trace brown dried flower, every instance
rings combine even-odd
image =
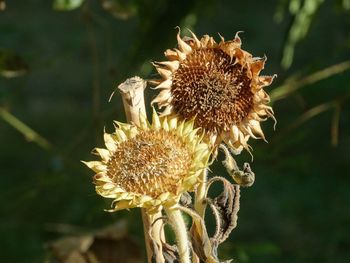
[[[164,52],[168,61],[153,63],[162,78],[155,89],[162,90],[152,103],[157,103],[159,108],[165,107],[162,115],[176,114],[182,119],[188,119],[195,118],[195,126],[204,129],[207,135],[215,147],[223,141],[232,149],[239,152],[244,148],[249,149],[248,141],[249,137],[266,139],[259,123],[269,117],[274,118],[272,107],[267,105],[270,99],[268,94],[262,89],[272,83],[274,76],[258,76],[263,68],[267,57],[259,58],[254,57],[249,53],[241,49],[241,40],[237,34],[233,40],[226,42],[222,36],[219,44],[212,37],[205,35],[199,40],[193,32],[191,37],[180,38],[180,30],[177,35],[178,49],[169,49]]]

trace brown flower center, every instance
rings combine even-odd
[[[165,192],[169,192],[177,194],[183,178],[187,175],[190,168],[192,156],[188,148],[176,134],[162,130],[154,131],[150,130],[141,132],[133,138],[119,144],[117,149],[107,164],[108,169],[107,174],[118,186],[129,192],[148,195],[155,198]]]
[[[253,106],[253,94],[251,90],[251,80],[247,74],[247,70],[239,64],[234,64],[235,58],[231,59],[228,55],[218,48],[209,48],[205,49],[195,50],[190,54],[186,58],[181,64],[179,68],[173,75],[173,83],[171,89],[173,98],[172,103],[176,112],[185,119],[189,119],[196,116],[195,122],[198,127],[204,127],[207,131],[221,133],[219,132],[231,130],[232,125],[240,123],[249,113]]]

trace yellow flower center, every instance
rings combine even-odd
[[[107,164],[108,169],[107,174],[117,185],[126,191],[156,197],[165,192],[170,192],[177,195],[183,179],[188,173],[191,165],[192,154],[189,149],[178,136],[173,133],[162,130],[155,131],[151,130],[148,131],[141,131],[138,135],[119,144],[117,149]]]
[[[173,75],[173,80],[171,90],[173,99],[171,103],[174,107],[175,112],[184,118],[189,119],[196,116],[195,122],[197,126],[203,127],[210,132],[219,132],[231,130],[232,125],[238,124],[251,112],[253,105],[253,94],[251,90],[251,79],[247,74],[246,68],[239,64],[234,64],[235,58],[231,59],[226,53],[217,48],[207,48],[203,49],[195,50],[187,56],[185,60],[181,62],[179,69]]]

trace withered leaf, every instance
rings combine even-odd
[[[236,183],[243,187],[248,187],[252,186],[255,180],[255,175],[250,166],[249,163],[244,163],[242,172],[241,170],[233,171],[231,174]]]
[[[225,145],[221,144],[220,147],[223,151],[225,156],[225,160],[222,163],[231,177],[234,179],[235,183],[236,183],[243,187],[248,187],[252,186],[255,180],[255,175],[250,166],[249,163],[244,163],[243,168],[243,170],[240,170],[235,160],[232,156],[230,152]]]
[[[204,222],[204,221],[199,215],[195,217],[192,217],[193,221],[193,224],[190,231],[191,240],[193,253],[195,253],[198,257],[200,259],[200,263],[216,263],[220,262],[217,259],[216,255],[213,255],[213,251],[209,237]]]
[[[180,204],[186,207],[188,207],[192,205],[192,199],[191,195],[187,192],[185,192],[181,195],[180,200]]]
[[[220,179],[223,183],[223,192],[218,196],[211,201],[208,202],[212,210],[216,220],[216,230],[214,235],[211,239],[212,248],[215,255],[217,255],[217,249],[218,245],[225,241],[234,228],[237,226],[238,213],[239,209],[240,191],[240,185],[231,184],[228,180],[222,178]]]
[[[179,263],[179,257],[178,250],[176,245],[170,245],[167,243],[163,243],[163,254],[165,261],[165,263]]]

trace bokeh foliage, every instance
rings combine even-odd
[[[46,258],[44,244],[66,233],[79,233],[103,227],[121,218],[127,218],[130,231],[142,245],[142,232],[138,210],[109,214],[103,211],[109,204],[97,196],[91,183],[91,173],[78,161],[91,159],[90,150],[97,145],[102,146],[102,128],[111,129],[112,119],[124,120],[123,107],[117,94],[108,104],[108,98],[118,83],[135,74],[150,79],[156,75],[149,62],[162,59],[164,50],[175,45],[176,26],[193,29],[198,35],[219,33],[229,40],[242,29],[243,48],[258,56],[267,55],[268,59],[264,74],[278,73],[278,77],[270,90],[278,123],[276,132],[272,128],[273,124],[270,120],[264,124],[269,142],[253,141],[254,161],[252,165],[257,177],[254,187],[242,191],[241,209],[237,228],[222,248],[221,255],[227,258],[234,257],[240,262],[350,262],[349,224],[350,220],[350,195],[348,189],[350,181],[350,97],[350,24],[349,1],[310,0],[248,1],[232,1],[194,0],[190,1],[60,0],[51,1],[38,0],[6,1],[6,9],[0,12],[0,146],[1,152],[0,215],[0,240],[1,262],[40,262]],[[250,161],[250,156],[245,152],[238,161]],[[212,173],[224,173],[218,163]],[[154,95],[153,91],[147,90],[148,102]]]

